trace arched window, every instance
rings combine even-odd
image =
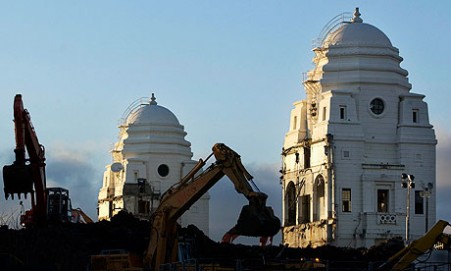
[[[326,218],[325,216],[326,212],[325,197],[325,183],[324,179],[322,175],[318,175],[315,179],[314,188],[313,187],[314,197],[314,201],[313,220],[316,221]]]
[[[309,194],[305,194],[305,188],[304,190],[304,194],[302,190],[304,188],[306,180],[307,179],[303,178],[300,185],[300,206],[299,211],[300,209],[299,223],[307,223],[311,222],[311,216],[310,218],[311,210],[311,195]]]
[[[286,226],[295,225],[296,223],[296,205],[297,207],[296,200],[296,188],[293,182],[290,181],[287,186],[286,191],[285,203],[286,215]]]

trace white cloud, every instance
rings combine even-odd
[[[87,148],[73,149],[53,147],[51,152],[48,153],[46,171],[48,187],[55,186],[65,188],[69,190],[73,208],[82,208],[89,216],[95,220],[96,216],[97,199],[97,195],[100,188],[102,179],[101,172],[102,168],[96,168],[90,161],[95,154],[96,150],[88,150]]]

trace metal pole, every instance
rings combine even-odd
[[[405,240],[406,244],[410,243],[409,242],[410,232],[410,193],[412,188],[415,188],[415,184],[414,179],[416,178],[412,175],[410,175],[403,173],[401,174],[401,178],[402,184],[401,182],[402,188],[407,188],[406,199],[406,224],[405,235],[406,233]]]
[[[427,195],[426,200],[426,210],[425,214],[426,212],[425,223],[425,232],[429,231],[428,230],[428,211],[429,207],[428,204],[429,206],[428,202],[429,198]]]
[[[411,187],[410,189],[410,184],[408,184],[407,189],[406,206],[406,235],[405,237],[407,245],[409,242],[409,236],[410,224],[409,226],[410,218],[410,193]]]

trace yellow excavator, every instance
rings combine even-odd
[[[237,224],[224,235],[223,241],[227,242],[239,235],[252,236],[271,237],[279,231],[281,224],[280,219],[275,216],[272,208],[265,205],[268,195],[259,191],[252,188],[252,182],[253,178],[244,167],[238,154],[224,144],[218,143],[213,146],[213,152],[205,161],[201,159],[193,169],[179,182],[166,191],[161,198],[159,208],[151,215],[151,226],[150,241],[144,259],[144,266],[149,267],[153,270],[160,270],[160,264],[175,262],[177,258],[177,219],[197,201],[203,195],[223,177],[226,176],[232,181],[237,192],[242,194],[249,200],[249,205],[245,205],[240,214]],[[210,166],[205,171],[201,171],[206,162],[213,154],[217,161]]]
[[[396,270],[398,271],[405,270],[420,256],[424,254],[429,250],[434,248],[434,244],[435,245],[439,244],[445,248],[449,249],[451,245],[451,237],[449,233],[445,233],[444,231],[446,227],[451,226],[447,221],[439,220],[425,235],[420,238],[415,240],[410,244],[389,258],[385,263],[380,266],[377,270],[381,271],[390,270]]]

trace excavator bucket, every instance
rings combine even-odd
[[[274,215],[273,208],[265,206],[261,207],[250,204],[243,206],[236,225],[230,230],[229,230],[228,234],[236,235],[251,236],[274,236],[280,230],[281,224],[280,219]]]
[[[14,200],[14,194],[17,194],[20,199],[22,193],[26,197],[27,193],[32,193],[33,191],[32,170],[31,165],[18,165],[14,164],[12,165],[8,165],[3,167],[3,171],[4,191],[6,200],[10,195]]]

